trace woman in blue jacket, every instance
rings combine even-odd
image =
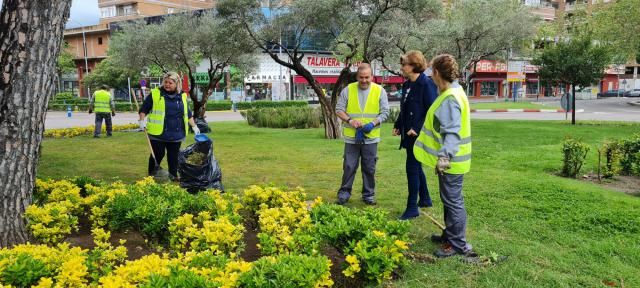
[[[427,67],[427,61],[420,51],[410,51],[401,56],[401,70],[407,81],[403,84],[400,114],[394,125],[393,136],[401,136],[400,148],[405,148],[407,153],[406,162],[406,172],[408,184],[408,197],[406,209],[399,219],[406,220],[419,216],[419,207],[432,207],[432,202],[428,190],[426,178],[421,165],[416,159],[413,153],[413,146],[424,123],[427,111],[438,95],[437,87],[431,78],[424,73]]]

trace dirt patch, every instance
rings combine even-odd
[[[588,174],[582,176],[582,180],[594,183],[610,189],[628,194],[634,196],[640,197],[640,177],[634,176],[616,176],[611,179],[607,179],[603,178],[600,182],[596,174]]]
[[[127,248],[127,253],[128,257],[127,260],[135,260],[145,256],[156,252],[156,251],[148,247],[142,235],[135,231],[125,231],[121,232],[111,232],[111,236],[110,241],[113,246],[119,246],[119,240],[126,240],[126,242],[123,246]],[[91,249],[95,248],[95,244],[93,241],[93,237],[91,234],[91,224],[87,217],[79,217],[79,231],[70,235],[65,241],[71,244],[71,246],[78,247],[85,249]]]
[[[245,231],[244,235],[243,240],[245,244],[245,248],[241,254],[241,258],[248,262],[252,262],[258,260],[261,256],[260,250],[257,245],[259,242],[257,235],[259,232],[259,228],[254,218],[252,217],[244,217],[245,221],[244,222]]]
[[[334,282],[334,287],[343,287],[347,288],[356,287],[364,287],[365,283],[357,279],[346,277],[342,272],[346,265],[345,255],[342,254],[337,248],[330,246],[326,246],[322,248],[322,254],[329,258],[332,263],[331,270],[331,278]]]

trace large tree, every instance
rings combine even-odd
[[[340,0],[298,0],[284,7],[274,6],[269,17],[265,17],[259,0],[220,0],[217,5],[221,14],[231,21],[241,24],[261,51],[268,54],[274,61],[294,71],[307,81],[319,99],[325,124],[325,136],[330,139],[340,138],[340,124],[335,112],[335,108],[339,92],[352,78],[351,65],[360,61],[370,62],[379,56],[389,42],[375,41],[378,30],[398,19],[398,15],[428,15],[440,1],[430,0],[360,0],[356,1]],[[332,92],[326,96],[321,86],[311,73],[302,63],[304,56],[311,50],[322,51],[330,50],[344,65]],[[397,35],[409,35],[408,30],[395,31]],[[403,11],[408,14],[394,14]]]
[[[169,16],[161,24],[150,24],[140,21],[125,26],[112,39],[109,54],[118,65],[139,71],[150,66],[158,67],[163,71],[177,70],[186,74],[192,87],[183,87],[183,89],[189,88],[191,98],[194,103],[194,112],[197,117],[204,117],[207,99],[212,93],[217,83],[222,79],[224,70],[232,65],[243,70],[250,70],[255,64],[255,48],[244,31],[234,23],[224,21],[213,12],[181,14]],[[209,81],[202,95],[198,95],[195,86],[195,78],[196,68],[202,61],[206,62]]]
[[[83,84],[94,89],[103,84],[113,88],[125,88],[126,91],[130,80],[132,84],[139,82],[140,74],[138,71],[130,69],[114,64],[112,58],[107,58],[96,65],[95,69],[83,79]]]
[[[475,71],[476,64],[483,59],[508,57],[506,52],[513,48],[518,48],[529,42],[535,31],[537,21],[527,7],[523,5],[519,1],[507,0],[452,0],[445,8],[441,17],[423,23],[423,37],[424,41],[422,50],[431,55],[446,53],[453,55],[459,64],[460,75],[467,75],[468,77],[461,79],[461,84],[466,87],[470,76],[466,71]]]
[[[31,202],[44,126],[47,102],[54,92],[54,85],[57,73],[56,62],[60,49],[64,26],[69,14],[71,0],[4,0],[0,14],[0,68],[2,72],[0,81],[0,247],[7,247],[28,241],[29,235],[23,215],[26,208]]]
[[[611,63],[612,59],[611,48],[601,44],[594,44],[594,41],[588,37],[574,37],[570,39],[563,39],[556,44],[549,45],[542,50],[542,52],[533,59],[532,63],[539,66],[538,74],[541,80],[548,83],[557,84],[564,83],[572,85],[572,124],[575,124],[575,94],[576,86],[586,87],[599,82],[603,75],[606,67]]]
[[[615,54],[623,59],[614,59],[618,62],[636,61],[640,63],[640,27],[640,0],[619,0],[614,3],[600,4],[593,9],[593,16],[590,20],[591,26],[596,38],[601,41],[611,44],[616,53]]]

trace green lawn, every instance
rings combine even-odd
[[[618,126],[602,124],[571,126],[560,122],[494,121],[475,120],[473,124],[474,156],[472,171],[465,178],[465,196],[468,213],[468,240],[481,255],[493,252],[509,257],[506,261],[495,266],[483,267],[464,264],[457,259],[445,259],[432,264],[411,264],[401,278],[393,283],[397,287],[545,287],[604,286],[602,281],[624,282],[625,287],[640,287],[640,198],[605,189],[593,184],[554,176],[561,166],[560,142],[567,135],[578,136],[594,146],[611,137],[622,137],[640,131],[640,124]],[[298,130],[253,128],[241,122],[212,124],[215,152],[223,171],[223,181],[229,191],[238,191],[252,183],[274,183],[278,185],[303,186],[311,196],[321,195],[328,201],[334,201],[342,170],[342,142],[323,139],[323,129]],[[121,132],[111,138],[95,139],[85,136],[70,139],[44,140],[38,172],[38,177],[55,177],[85,175],[103,179],[119,178],[125,181],[133,181],[145,175],[148,152],[146,141],[141,133]],[[399,140],[390,136],[391,125],[383,126],[383,141],[379,147],[377,189],[379,206],[395,216],[402,213],[406,199],[406,183],[404,171],[405,152],[397,150]],[[413,251],[429,253],[437,247],[426,239],[438,229],[422,216],[413,221]],[[428,171],[429,186],[435,205],[432,212],[440,219],[442,212],[434,174]],[[597,161],[595,148],[591,149],[586,170],[593,170]],[[362,208],[357,189],[349,205]],[[362,187],[359,174],[354,187]]]
[[[549,105],[545,105],[529,102],[489,102],[485,103],[471,103],[471,109],[559,109],[560,107]]]

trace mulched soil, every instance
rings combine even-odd
[[[590,173],[581,177],[582,180],[594,183],[616,191],[622,192],[629,195],[636,196],[640,197],[640,177],[634,176],[616,176],[611,179],[607,179],[603,178],[600,180],[598,180],[597,174]]]

